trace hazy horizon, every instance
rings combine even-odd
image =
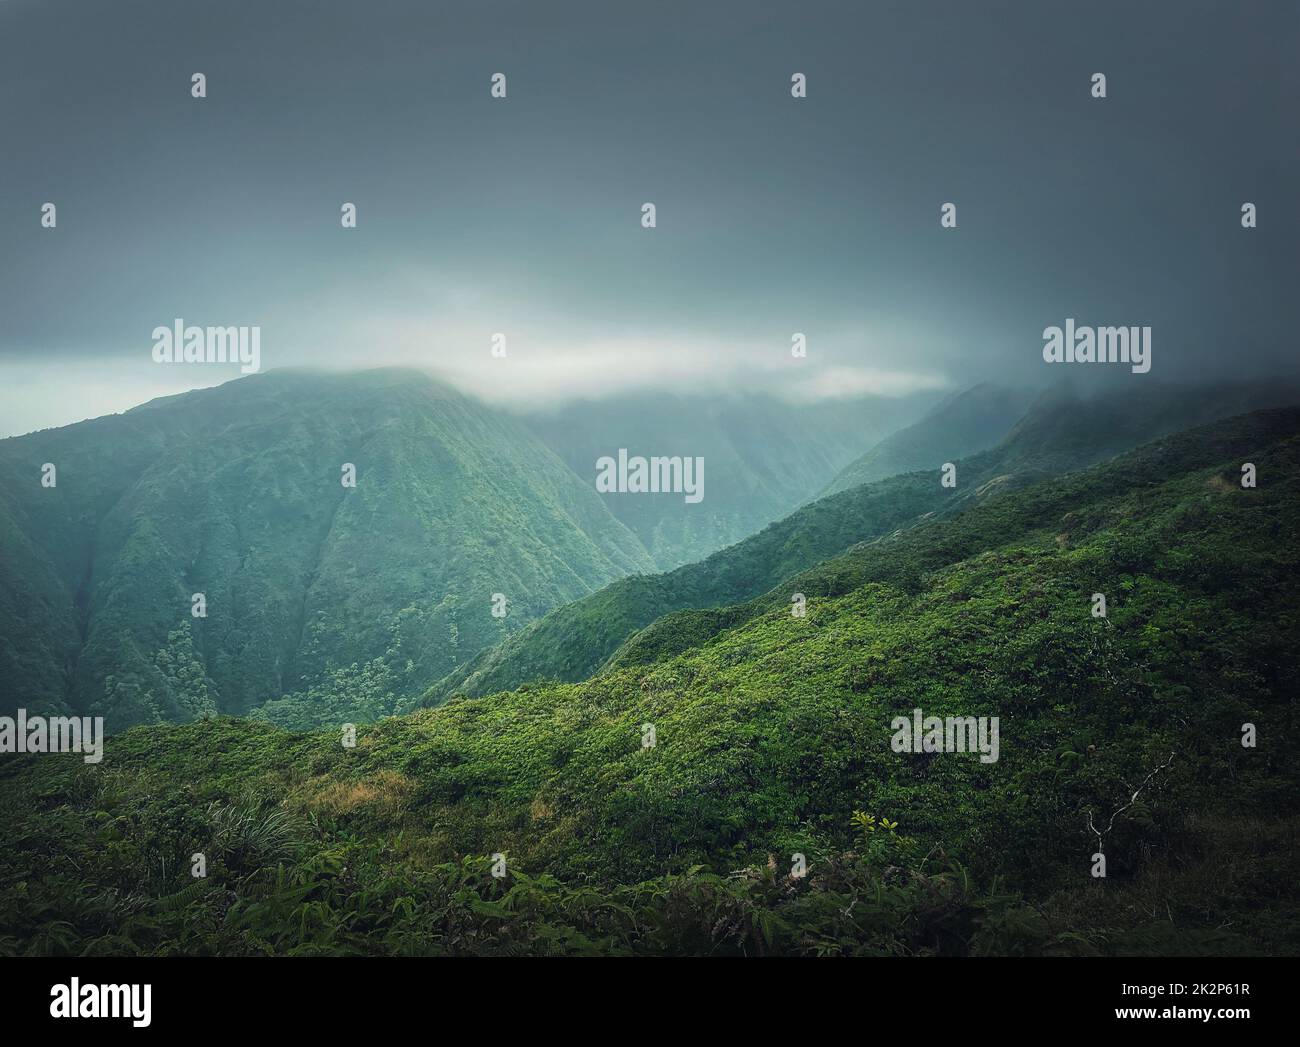
[[[544,418],[584,404],[596,404],[608,400],[646,404],[657,397],[669,402],[705,401],[720,405],[748,401],[785,403],[789,408],[817,408],[819,404],[864,405],[894,400],[905,407],[904,421],[891,423],[894,430],[907,426],[944,402],[985,386],[1022,389],[1037,397],[1054,390],[1072,390],[1087,400],[1120,386],[1116,376],[1099,372],[1053,373],[1034,381],[1007,382],[979,381],[964,385],[889,394],[861,392],[820,400],[803,399],[782,389],[667,389],[651,384],[600,395],[585,395],[579,391],[564,397],[502,402],[458,382],[455,377],[428,368],[405,364],[389,364],[356,368],[305,364],[266,369],[255,374],[229,376],[208,385],[192,386],[149,394],[120,408],[21,430],[0,431],[0,440],[29,435],[101,418],[119,416],[154,403],[196,392],[212,391],[232,383],[269,376],[324,375],[337,377],[358,376],[386,371],[413,371],[446,385],[474,401],[521,418]],[[1156,378],[1149,385],[1207,389],[1216,383],[1191,376],[1180,379]],[[1300,377],[1280,374],[1272,376],[1278,383],[1288,383],[1300,397]],[[1277,391],[1267,376],[1245,379],[1242,384],[1259,384],[1261,390]],[[7,425],[17,416],[6,415],[0,422]],[[127,395],[135,386],[127,386],[123,391]]]
[[[1181,5],[1178,19],[1127,5],[808,4],[778,12],[741,4],[668,4],[643,18],[590,2],[439,9],[398,0],[367,5],[281,5],[271,20],[260,5],[233,2],[217,13],[146,0],[129,8],[16,0],[0,6],[0,133],[6,146],[0,193],[0,432],[18,433],[101,415],[238,374],[237,366],[155,364],[150,331],[170,323],[260,326],[263,367],[401,364],[431,368],[479,397],[507,405],[553,403],[645,390],[769,392],[805,402],[866,394],[954,391],[979,382],[1046,382],[1040,332],[1061,322],[1152,325],[1154,370],[1131,381],[1294,374],[1300,165],[1283,99],[1297,97],[1300,14],[1291,4],[1253,4],[1249,16],[1208,2]],[[1258,206],[1258,228],[1240,227],[1242,201]],[[1089,96],[1093,72],[1108,75],[1107,98]],[[957,204],[957,228],[939,227],[943,203]],[[507,75],[508,97],[490,97],[490,76]],[[807,335],[808,357],[791,359],[793,333]],[[506,360],[488,352],[495,332],[508,336]],[[657,205],[657,227],[641,228],[642,203]],[[342,204],[357,205],[357,228],[341,228]],[[807,98],[791,98],[792,74],[807,76]],[[57,227],[41,227],[44,203],[57,204]],[[206,98],[191,97],[193,73],[207,76]]]

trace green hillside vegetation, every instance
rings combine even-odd
[[[331,721],[342,707],[389,709],[543,613],[652,563],[634,535],[612,517],[590,485],[581,481],[524,426],[415,371],[383,370],[343,376],[275,371],[148,404],[122,415],[0,441],[0,678],[4,710],[75,711],[105,716],[110,727],[256,710],[296,727]],[[42,464],[57,466],[57,487],[40,486]],[[206,597],[207,617],[191,617],[191,595]],[[340,484],[344,462],[358,470],[354,490]],[[507,616],[492,615],[492,595],[507,596]],[[181,684],[197,672],[203,687]]]
[[[627,577],[553,612],[480,655],[430,688],[420,701],[402,706],[433,705],[454,694],[474,696],[512,689],[531,681],[575,682],[589,678],[637,631],[673,612],[725,607],[758,597],[791,576],[837,555],[856,544],[886,537],[932,517],[951,515],[991,496],[1102,461],[1158,436],[1241,412],[1243,402],[1273,402],[1292,391],[1282,383],[1268,389],[1255,384],[1198,389],[1159,386],[1101,397],[1084,397],[1065,386],[1042,395],[999,445],[969,458],[952,454],[958,470],[956,488],[941,487],[939,469],[892,477],[820,499],[749,538],[698,562],[664,574]]]
[[[136,728],[111,739],[97,768],[74,756],[16,757],[0,763],[7,802],[0,811],[0,948],[7,952],[921,954],[1298,953],[1295,693],[1300,612],[1300,409],[1259,412],[1150,444],[1086,472],[988,496],[970,511],[852,551],[797,580],[809,598],[806,617],[793,617],[787,600],[661,624],[668,637],[585,683],[536,685],[378,721],[344,749],[335,730],[293,735],[266,723],[226,719]],[[927,715],[999,716],[1001,758],[893,752],[890,721],[920,706]],[[1103,828],[1108,877],[1094,880],[1089,815]],[[191,853],[208,855],[208,878],[189,877]],[[1241,488],[1241,463],[1257,465],[1259,488]],[[1108,595],[1108,618],[1092,617],[1092,593]],[[1256,725],[1258,747],[1241,746],[1242,724]],[[794,853],[807,857],[807,876],[789,876]],[[506,855],[507,876],[491,876],[492,855]]]
[[[998,445],[1032,404],[1033,397],[1029,390],[981,384],[943,400],[918,421],[887,436],[844,468],[821,493],[828,495],[899,474],[922,470],[937,470],[957,453],[968,456]]]
[[[1261,439],[1255,423],[1284,424],[1290,410],[1277,414],[1259,413],[1216,426],[1165,437],[1122,459],[1028,487],[1013,497],[984,498],[964,512],[944,518],[922,520],[907,530],[858,545],[850,551],[790,577],[760,597],[742,604],[667,614],[631,636],[608,660],[603,671],[649,664],[712,641],[719,634],[775,610],[790,611],[795,593],[809,600],[836,595],[873,583],[886,583],[912,590],[931,572],[951,562],[970,559],[1026,537],[1059,520],[1069,526],[1056,540],[1068,543],[1072,531],[1093,526],[1089,516],[1078,508],[1161,483],[1172,473],[1211,466],[1231,455],[1248,455]]]
[[[607,508],[639,537],[661,571],[701,559],[752,534],[815,496],[835,474],[876,440],[915,417],[927,399],[917,396],[897,398],[864,397],[801,405],[762,395],[675,395],[634,393],[593,401],[576,401],[548,412],[529,414],[524,421],[585,481],[594,482],[596,460],[626,447],[631,454],[703,457],[705,461],[705,498],[690,505],[678,494],[611,493],[600,496]],[[1003,427],[1004,432],[1018,415],[1010,416]]]
[[[488,650],[428,691],[420,704],[434,704],[451,694],[480,695],[545,678],[569,682],[586,679],[633,633],[661,616],[683,608],[710,607],[744,600],[777,584],[780,580],[866,538],[893,531],[956,498],[954,491],[940,488],[936,475],[915,474],[823,499],[764,529],[757,535],[704,560],[664,574],[629,576],[549,614],[498,647]]]

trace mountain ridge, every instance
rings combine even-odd
[[[511,689],[531,680],[581,681],[597,671],[629,637],[664,614],[739,604],[760,595],[787,577],[844,551],[851,545],[888,534],[932,513],[952,513],[972,501],[1092,464],[1178,428],[1240,413],[1241,405],[1300,399],[1293,385],[1246,382],[1226,387],[1185,388],[1150,385],[1121,394],[1085,396],[1070,386],[1058,386],[1041,393],[1000,444],[968,458],[956,456],[957,487],[942,488],[938,469],[904,474],[841,491],[804,506],[752,536],[699,562],[657,575],[630,576],[539,619],[498,647],[484,650],[459,671],[433,685],[420,700],[432,705],[454,694],[476,695]]]
[[[411,690],[529,618],[629,571],[653,566],[638,541],[556,457],[521,424],[418,372],[388,369],[353,375],[273,372],[150,402],[120,415],[0,441],[1,500],[0,613],[8,640],[0,648],[0,674],[8,700],[38,710],[95,710],[117,727],[142,719],[185,718],[215,709],[242,713],[356,664],[365,667],[381,660],[393,686]],[[198,676],[208,696],[197,709],[180,702],[181,680]],[[42,462],[57,464],[55,487],[39,486]],[[490,614],[494,591],[508,597],[507,618]],[[208,617],[191,616],[191,594],[203,592]],[[357,487],[342,486],[344,463],[357,467]],[[65,667],[57,683],[47,666]]]
[[[522,418],[582,478],[593,478],[596,460],[625,448],[632,454],[679,456],[704,459],[706,466],[705,498],[700,504],[684,504],[680,496],[630,493],[601,495],[608,508],[641,539],[660,570],[669,570],[697,560],[746,537],[798,507],[872,441],[914,416],[929,397],[860,397],[811,405],[791,404],[771,396],[625,395],[605,399],[575,401],[561,408],[524,414]]]
[[[1031,405],[1035,397],[1029,389],[981,383],[952,395],[932,408],[919,420],[887,436],[839,472],[821,492],[821,497],[891,476],[928,468],[937,469],[945,462],[953,459],[955,447],[960,447],[964,457],[988,449],[1005,438],[1015,423]]]
[[[1300,557],[1300,407],[1254,412],[1150,442],[1092,468],[1035,483],[819,566],[802,619],[778,599],[729,631],[579,683],[531,685],[359,726],[356,747],[340,746],[337,728],[303,734],[233,717],[135,727],[108,740],[103,768],[85,765],[76,754],[24,755],[1,762],[0,834],[25,845],[0,849],[0,951],[89,955],[114,947],[140,953],[430,953],[874,955],[1231,955],[1295,953],[1296,818],[1291,801],[1300,772],[1290,698],[1300,674],[1295,645]],[[907,752],[890,743],[894,719],[917,708],[936,716],[999,718],[1000,758],[986,763],[975,752]],[[196,885],[187,866],[145,860],[198,848],[208,856],[208,878]],[[1094,816],[1105,814],[1106,884],[1096,883]],[[784,873],[787,854],[806,858],[805,876]],[[1110,597],[1105,618],[1092,614],[1094,591]],[[1244,461],[1257,466],[1257,487],[1241,485]],[[1243,724],[1258,729],[1258,748],[1241,745]]]

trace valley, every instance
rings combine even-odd
[[[622,641],[601,671],[572,682],[535,681],[358,726],[355,747],[340,746],[337,726],[298,734],[255,719],[223,717],[134,727],[108,738],[100,766],[66,756],[16,756],[0,763],[8,804],[0,816],[5,838],[27,842],[0,858],[3,948],[284,953],[1123,954],[1291,952],[1300,947],[1285,909],[1295,877],[1295,728],[1287,697],[1296,679],[1300,408],[1257,411],[1163,437],[1096,464],[1058,475],[1025,475],[987,495],[903,521],[792,572],[759,595],[670,612]],[[999,722],[997,760],[893,745],[897,719],[917,710],[940,720]],[[157,875],[150,854],[206,854],[208,879]],[[1062,449],[1040,445],[1037,459],[1010,442],[987,468],[1054,460]],[[1107,819],[1105,883],[1092,873],[1097,819]],[[1154,779],[1137,806],[1126,805],[1131,782]],[[1241,487],[1241,461],[1258,465],[1258,487]],[[1108,594],[1108,617],[1092,616],[1092,593]],[[791,614],[790,592],[805,594],[806,615]],[[1257,727],[1258,745],[1242,746],[1242,723]]]

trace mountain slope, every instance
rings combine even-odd
[[[1300,431],[1300,406],[1256,412],[1168,436],[1110,461],[996,498],[983,500],[952,516],[923,520],[906,530],[865,543],[785,579],[771,591],[748,602],[725,607],[683,611],[667,615],[630,637],[600,671],[609,672],[659,662],[705,645],[763,615],[789,611],[792,593],[802,593],[808,609],[825,600],[874,584],[885,584],[906,592],[921,591],[927,577],[954,562],[971,561],[1008,545],[1031,540],[1058,521],[1064,529],[1053,536],[1060,550],[1088,541],[1095,530],[1114,522],[1113,515],[1099,506],[1144,494],[1180,474],[1211,469],[1228,460],[1238,460],[1238,476],[1211,483],[1215,495],[1239,487],[1240,463],[1255,460],[1255,452],[1282,439],[1276,454],[1296,446],[1289,434]],[[1271,537],[1284,542],[1284,534]]]
[[[937,405],[920,420],[888,436],[843,469],[822,492],[824,496],[895,475],[925,469],[936,469],[959,453],[968,456],[996,445],[1003,439],[1032,403],[1033,395],[1025,389],[996,386],[983,383],[949,398]]]
[[[756,532],[815,495],[847,462],[885,433],[916,416],[927,399],[868,397],[797,406],[768,396],[679,396],[638,394],[571,403],[557,410],[526,416],[527,424],[583,479],[594,481],[596,460],[626,447],[630,454],[702,457],[706,463],[704,501],[687,505],[680,494],[612,493],[600,495],[610,511],[639,537],[662,571],[693,562]]]
[[[0,442],[0,524],[5,538],[0,555],[0,672],[7,708],[90,711],[107,717],[110,728],[159,719],[185,719],[210,711],[244,713],[291,692],[304,692],[298,705],[364,690],[370,695],[413,693],[544,611],[651,564],[636,538],[609,515],[597,496],[521,425],[416,372],[378,371],[346,376],[274,372],[155,402],[118,416]],[[44,462],[58,465],[56,487],[39,486]],[[205,594],[207,617],[191,616],[193,593]],[[345,462],[356,467],[356,488],[341,485]],[[493,617],[493,593],[505,594],[507,615]]]
[[[1042,395],[999,446],[965,459],[955,453],[957,487],[943,488],[938,470],[906,474],[844,491],[807,505],[759,533],[700,562],[661,575],[628,577],[574,603],[557,609],[432,687],[422,701],[431,705],[453,694],[479,695],[513,688],[531,680],[577,681],[589,677],[635,632],[671,612],[727,606],[752,599],[785,579],[862,542],[885,536],[937,513],[951,513],[996,494],[1099,461],[1173,430],[1238,413],[1245,405],[1285,402],[1295,388],[1247,385],[1197,389],[1154,385],[1087,399],[1065,386]]]
[[[1,763],[0,835],[25,844],[0,850],[0,951],[427,952],[870,954],[1299,953],[1295,792],[1300,774],[1292,709],[1300,618],[1300,409],[1256,413],[1157,442],[1072,477],[1045,481],[825,565],[804,619],[780,602],[701,646],[577,684],[537,687],[449,704],[362,728],[356,749],[341,748],[336,731],[296,736],[245,720],[138,728],[112,740],[99,769],[72,757],[26,756]],[[896,751],[892,721],[918,707],[928,715],[999,717],[1000,757]],[[145,855],[208,852],[211,887],[195,887],[183,863],[169,872]],[[1091,822],[1105,822],[1106,883],[1095,881]],[[1240,487],[1242,462],[1257,465],[1259,488]],[[806,856],[807,877],[785,876],[792,853]],[[1090,596],[1109,594],[1108,617],[1092,617]],[[492,854],[507,856],[507,877],[491,876]],[[1241,745],[1243,723],[1258,729],[1257,748]],[[1135,782],[1145,782],[1140,805],[1127,806]]]

